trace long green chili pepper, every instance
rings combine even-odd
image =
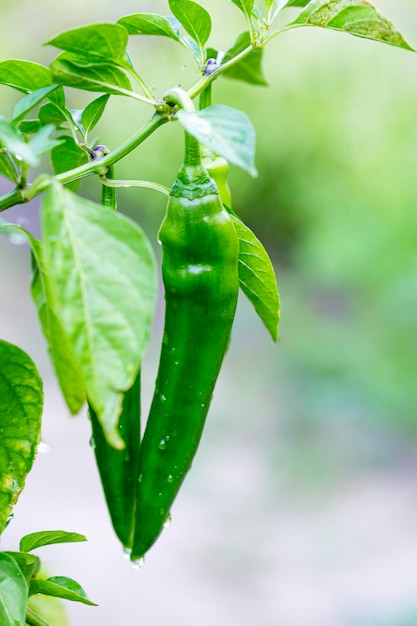
[[[134,517],[139,460],[140,438],[140,399],[141,389],[139,372],[133,385],[125,394],[118,428],[125,445],[124,450],[117,450],[110,446],[104,436],[102,428],[93,409],[89,406],[89,412],[92,428],[92,443],[103,489],[112,523],[115,533],[125,548],[130,549],[133,541]],[[103,185],[101,202],[105,206],[116,209],[116,189]],[[108,178],[113,178],[113,166],[105,173]]]
[[[223,206],[216,187],[202,164],[199,143],[187,133],[184,163],[172,188],[166,214],[159,235],[163,250],[162,270],[166,304],[163,340],[155,391],[145,432],[141,445],[134,539],[131,558],[135,560],[141,558],[154,543],[161,531],[197,449],[215,385],[228,344],[237,302],[238,288],[238,238],[230,218]]]

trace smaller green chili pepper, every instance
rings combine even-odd
[[[91,406],[88,408],[92,427],[92,444],[109,513],[115,533],[125,548],[131,548],[133,539],[134,518],[139,459],[140,429],[140,399],[141,389],[139,373],[133,385],[125,394],[121,414],[119,420],[119,433],[127,446],[122,450],[117,450],[110,446],[104,436],[102,428]]]
[[[92,444],[112,524],[116,534],[123,546],[129,549],[132,545],[137,482],[139,461],[140,437],[140,402],[141,388],[139,372],[131,388],[125,393],[118,428],[125,445],[124,450],[115,450],[106,440],[101,426],[93,409],[89,406],[89,412],[92,428]],[[116,189],[103,184],[101,203],[106,206],[116,210]],[[99,157],[109,152],[105,146],[97,146],[94,151]],[[106,177],[113,178],[113,165],[106,172]]]

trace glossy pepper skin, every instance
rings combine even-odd
[[[130,549],[132,545],[134,524],[136,490],[139,462],[140,424],[140,402],[141,386],[139,373],[133,385],[125,394],[121,414],[119,420],[119,432],[126,446],[123,450],[117,450],[108,443],[104,436],[102,428],[93,410],[90,405],[89,412],[92,429],[92,444],[109,513],[115,533],[125,548]]]
[[[124,450],[116,450],[107,442],[101,426],[93,409],[89,405],[89,413],[92,429],[92,445],[109,513],[115,533],[125,548],[130,549],[133,541],[133,537],[136,491],[139,461],[141,418],[141,385],[139,372],[131,388],[125,393],[118,428],[125,445]],[[101,201],[102,205],[117,210],[115,188],[103,185]],[[96,151],[101,149],[101,154],[108,154],[106,146],[97,146]],[[107,172],[107,178],[113,178],[113,165]]]
[[[162,271],[166,304],[163,340],[154,395],[145,432],[141,446],[134,540],[131,558],[135,560],[142,557],[155,542],[169,516],[171,506],[190,467],[198,446],[215,385],[228,344],[237,302],[238,288],[238,240],[233,224],[220,199],[217,188],[202,165],[198,143],[186,134],[186,150],[184,164],[171,191],[166,214],[159,235],[163,250]]]

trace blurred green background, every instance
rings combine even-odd
[[[51,492],[45,495],[45,483],[54,471],[53,460],[39,460],[8,532],[10,537],[40,529],[34,510],[39,502],[46,520],[88,534],[98,570],[78,562],[91,556],[75,547],[77,576],[101,609],[71,608],[75,625],[147,624],[246,626],[407,626],[416,623],[417,522],[417,55],[343,34],[317,29],[300,29],[277,38],[265,50],[265,73],[270,85],[267,89],[221,79],[214,84],[214,100],[246,111],[256,127],[258,179],[253,180],[233,167],[230,176],[235,209],[265,244],[276,267],[282,303],[281,341],[275,348],[248,304],[241,299],[234,335],[199,455],[174,511],[170,540],[163,538],[142,573],[118,574],[129,567],[116,556],[104,575],[101,570],[113,543],[101,498],[88,447],[88,425],[68,421],[47,362],[35,315],[26,294],[29,277],[27,251],[0,240],[2,336],[28,349],[46,377],[50,398],[44,425],[58,462],[62,462],[61,484],[68,480],[59,519]],[[2,0],[0,58],[26,58],[48,64],[55,52],[39,44],[64,28],[145,11],[167,13],[167,2],[48,1]],[[196,77],[190,59],[170,41],[136,39],[129,48],[139,70],[159,94],[179,82],[185,89]],[[174,125],[165,127],[116,168],[117,177],[149,178],[170,186],[181,160],[181,130]],[[97,131],[99,141],[113,148],[150,115],[143,106],[114,97]],[[121,190],[118,206],[141,223],[154,242],[166,201],[148,191]],[[224,49],[244,27],[243,18],[228,0],[204,1],[214,18],[213,44]],[[378,0],[377,6],[395,22],[411,44],[417,45],[417,0]],[[145,375],[145,404],[150,398],[158,353],[158,331],[162,323],[162,302]],[[26,219],[36,233],[36,203],[8,211],[9,219]],[[16,95],[2,87],[2,114],[9,116]],[[92,198],[99,198],[97,181],[84,181],[79,191]],[[92,99],[90,94],[70,92],[76,109]],[[65,479],[65,470],[75,465],[74,454],[83,480]],[[115,570],[124,588],[109,582]],[[89,509],[94,492],[98,504]],[[62,444],[68,454],[61,461]],[[123,605],[123,619],[116,618]]]

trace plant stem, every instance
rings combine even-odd
[[[65,184],[97,173],[101,168],[110,166],[118,161],[128,154],[161,126],[169,120],[169,117],[160,113],[155,113],[151,119],[144,126],[112,152],[103,157],[63,173],[56,176],[56,180],[63,184]],[[23,190],[16,189],[0,197],[0,212],[5,210],[17,204],[25,203],[49,188],[52,178],[45,178],[36,185],[35,192],[29,187]]]
[[[26,614],[26,623],[30,626],[50,626],[50,625],[37,615],[30,609],[28,607]]]
[[[100,177],[102,183],[106,186],[113,188],[120,188],[139,187],[151,189],[155,191],[159,192],[169,197],[170,192],[169,188],[161,184],[150,181],[142,180],[119,180],[111,179],[104,177]]]
[[[222,73],[237,63],[242,60],[251,53],[255,49],[252,44],[245,49],[234,57],[220,66],[209,74],[204,76],[191,88],[187,92],[190,98],[193,99],[199,95]]]
[[[264,39],[262,43],[262,47],[266,45],[268,43],[278,35],[288,30],[292,30],[292,29],[301,27],[305,27],[305,24],[302,24],[290,23],[278,29],[270,34],[269,36]]]
[[[153,98],[152,94],[148,88],[146,84],[141,77],[133,67],[131,69],[129,66],[128,70],[136,80],[137,81],[146,97],[147,98],[148,98],[151,102]]]
[[[211,83],[201,92],[199,100],[199,109],[201,110],[208,107],[212,104],[212,85]]]

